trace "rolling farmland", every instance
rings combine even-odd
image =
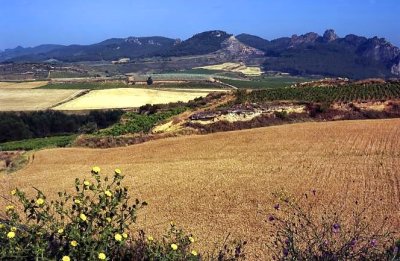
[[[55,192],[71,188],[75,177],[90,179],[90,170],[93,165],[102,166],[102,173],[111,175],[113,168],[120,167],[126,176],[126,183],[135,195],[149,203],[148,207],[139,213],[138,224],[151,234],[163,233],[171,220],[195,234],[200,249],[211,250],[215,241],[221,242],[229,233],[235,238],[243,238],[249,242],[248,249],[250,259],[266,260],[264,244],[268,237],[266,218],[274,203],[271,199],[271,193],[282,188],[297,197],[314,189],[324,205],[340,204],[338,211],[354,208],[356,199],[360,205],[368,206],[377,225],[386,215],[395,227],[400,228],[400,182],[399,159],[400,143],[398,137],[400,133],[400,120],[375,120],[296,124],[200,136],[189,136],[159,140],[128,147],[103,150],[97,149],[55,149],[36,152],[33,161],[21,171],[1,178],[1,191],[7,191],[17,186],[25,190],[33,191],[32,186],[42,189],[49,195],[56,197]]]
[[[155,90],[132,88],[121,88],[117,89],[94,90],[85,95],[56,107],[53,109],[60,110],[83,110],[96,109],[119,108],[129,108],[139,107],[146,104],[157,104],[182,101],[186,102],[200,96],[206,96],[211,90],[199,90],[191,91]]]
[[[41,87],[46,85],[49,83],[46,81],[35,81],[33,82],[0,82],[0,89],[4,89],[2,88],[9,89],[31,89]]]
[[[250,93],[248,97],[251,102],[259,102],[279,100],[293,100],[311,102],[341,102],[364,101],[375,101],[395,99],[400,98],[400,83],[395,83],[393,84],[387,83],[385,84],[355,85],[326,87],[307,87],[285,88],[279,88],[264,90],[256,90]]]
[[[84,91],[80,90],[55,90],[27,89],[6,89],[0,88],[0,111],[22,111],[43,110],[48,109],[58,104],[71,99],[79,95]]]

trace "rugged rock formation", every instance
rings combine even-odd
[[[329,29],[328,31],[327,29],[323,35],[323,41],[326,42],[331,42],[337,39],[338,39],[338,37],[333,29]]]

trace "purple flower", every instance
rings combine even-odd
[[[353,247],[357,244],[357,240],[356,239],[352,239],[349,244],[349,245]]]
[[[376,247],[377,245],[377,240],[376,239],[372,239],[370,243],[370,244],[372,247]]]
[[[332,229],[333,227],[333,232],[336,233],[338,233],[340,230],[340,224],[336,223],[334,225],[333,223]]]
[[[284,256],[287,257],[289,253],[288,249],[284,248],[283,251],[282,251]]]
[[[274,216],[270,215],[272,216],[269,216],[268,220],[271,222],[275,220]]]
[[[275,210],[279,210],[280,206],[279,204],[275,204],[274,208]]]

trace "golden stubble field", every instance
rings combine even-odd
[[[36,88],[47,85],[49,83],[46,81],[36,81],[32,82],[0,82],[0,89],[4,88],[11,89],[31,89]]]
[[[55,105],[62,102],[67,101],[81,94],[82,90],[57,90],[35,89],[4,88],[0,88],[0,111],[21,111],[44,110],[50,108]]]
[[[139,107],[146,104],[161,104],[181,101],[186,102],[195,98],[207,95],[211,90],[194,90],[190,91],[186,90],[182,91],[148,89],[132,88],[118,88],[116,89],[94,90],[85,95],[56,107],[53,109],[60,110],[81,110],[96,109],[119,108],[130,108]]]
[[[133,194],[148,202],[149,206],[139,213],[138,225],[145,228],[151,235],[164,232],[171,220],[194,234],[198,240],[198,249],[209,250],[213,248],[213,242],[220,241],[230,232],[232,238],[243,238],[249,241],[247,249],[250,259],[265,260],[268,252],[264,246],[269,234],[265,220],[274,203],[271,199],[271,193],[283,188],[297,197],[314,189],[318,195],[323,194],[319,202],[325,206],[336,203],[346,209],[353,209],[356,200],[362,205],[368,205],[378,225],[386,215],[396,228],[400,228],[400,138],[400,119],[388,120],[375,120],[296,124],[200,136],[188,136],[154,141],[129,147],[101,150],[73,148],[47,150],[36,152],[33,162],[21,171],[1,178],[1,191],[5,193],[15,186],[32,191],[31,186],[41,188],[49,195],[55,196],[55,192],[71,188],[75,177],[90,178],[89,171],[93,165],[101,166],[103,174],[110,173],[118,166],[126,176],[125,182],[129,185]]]

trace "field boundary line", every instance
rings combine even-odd
[[[76,92],[70,96],[48,107],[47,109],[52,109],[63,104],[71,101],[75,99],[85,95],[87,94],[92,90],[86,89],[84,90],[80,90]]]

